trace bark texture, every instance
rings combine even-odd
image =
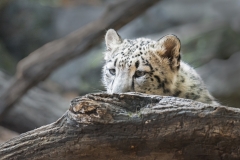
[[[103,93],[91,94],[74,99],[71,103],[70,109],[58,120],[54,123],[44,126],[21,135],[1,145],[0,146],[0,159],[29,159],[33,160],[40,159],[44,160],[49,159],[67,159],[72,160],[83,159],[118,159],[122,160],[141,159],[145,159],[149,160],[154,159],[168,160],[175,159],[187,159],[191,160],[202,159],[211,159],[215,160],[230,159],[240,159],[240,154],[239,150],[240,146],[240,109],[221,106],[213,106],[190,100],[172,97],[165,97],[135,93],[117,94],[111,95]]]
[[[70,60],[78,56],[82,55],[88,50],[102,40],[105,33],[107,29],[111,28],[118,29],[120,28],[138,16],[142,13],[147,9],[156,3],[161,0],[122,0],[108,7],[106,11],[102,16],[102,17],[95,21],[61,39],[53,41],[36,50],[18,64],[16,78],[13,82],[11,86],[1,95],[0,100],[0,122],[6,114],[19,99],[30,89],[35,86],[40,82],[47,78],[53,71]]]

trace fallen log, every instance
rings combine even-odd
[[[215,160],[222,159],[240,159],[240,154],[239,150],[240,146],[240,109],[222,106],[214,106],[190,100],[180,98],[149,95],[136,93],[116,94],[111,95],[102,93],[92,94],[74,99],[71,103],[70,109],[58,120],[53,123],[25,133],[1,145],[0,146],[0,159],[5,159],[9,160],[16,159],[42,160],[51,159],[62,159],[73,160],[96,159],[100,160],[104,159],[159,159],[163,160],[178,159],[187,159],[191,160],[202,159],[211,159]]]

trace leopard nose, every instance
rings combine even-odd
[[[131,90],[131,84],[132,84],[130,80],[132,79],[128,72],[123,72],[117,76],[116,77],[113,83],[111,93],[119,93],[130,92]]]
[[[113,87],[112,88],[112,93],[119,93],[130,92],[131,90],[129,84],[124,81],[121,80],[121,81],[114,83]]]
[[[119,85],[117,86],[112,89],[112,93],[119,93],[130,92],[130,89],[128,87]]]

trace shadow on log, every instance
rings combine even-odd
[[[23,134],[1,145],[0,146],[0,159],[29,159],[33,160],[40,159],[44,160],[47,159],[66,159],[70,160],[79,159],[105,159],[149,159],[147,160],[156,159],[166,160],[177,159],[211,159],[215,160],[222,159],[240,159],[239,149],[240,145],[240,109],[221,106],[212,106],[190,100],[172,97],[165,97],[135,93],[117,94],[111,95],[102,93],[92,94],[74,99],[71,103],[70,109],[58,120],[54,123],[39,128]]]

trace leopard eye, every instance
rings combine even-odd
[[[109,69],[110,74],[115,75],[116,74],[116,70],[114,69]]]
[[[146,72],[142,71],[136,71],[135,73],[135,77],[138,78],[144,76]]]

